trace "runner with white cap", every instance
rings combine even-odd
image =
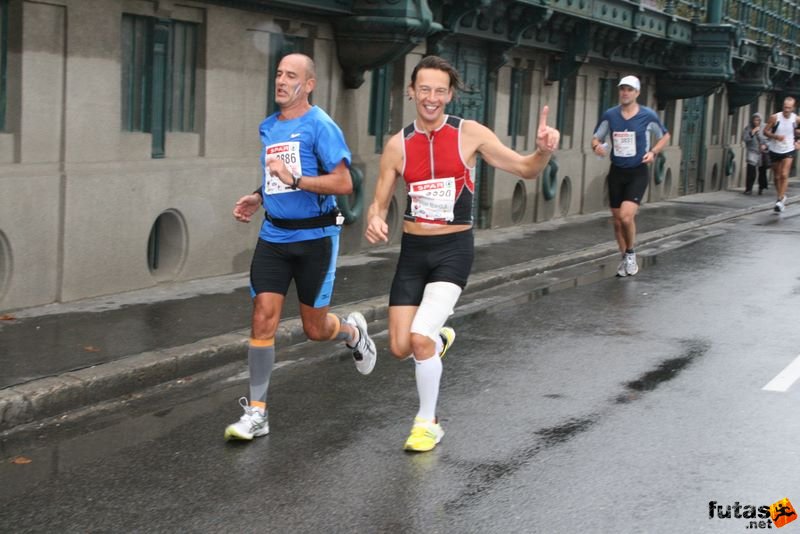
[[[635,76],[629,75],[622,78],[618,84],[619,92],[619,105],[606,110],[601,117],[591,140],[593,152],[601,157],[606,155],[605,137],[611,135],[611,165],[608,177],[609,203],[614,222],[615,237],[622,255],[622,260],[617,269],[617,277],[637,275],[638,269],[634,248],[636,234],[635,217],[649,181],[648,164],[654,161],[657,154],[667,145],[670,135],[653,109],[638,104],[637,99],[640,93],[640,80]],[[658,140],[654,146],[650,146],[650,133]]]

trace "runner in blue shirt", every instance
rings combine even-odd
[[[275,357],[274,341],[283,305],[291,280],[295,280],[301,318],[306,335],[313,340],[343,340],[352,350],[357,371],[368,375],[374,367],[376,359],[375,345],[368,335],[366,322],[362,314],[354,311],[345,319],[329,313],[338,251],[340,227],[343,219],[336,208],[335,196],[352,192],[352,181],[349,170],[351,155],[340,129],[324,111],[310,104],[309,97],[316,84],[314,61],[303,54],[289,54],[281,60],[276,73],[275,100],[280,110],[260,124],[262,187],[238,200],[233,211],[234,218],[248,223],[263,203],[265,214],[251,266],[250,282],[254,308],[248,353],[250,398],[239,399],[244,412],[240,420],[226,427],[225,438],[249,440],[268,433],[267,391]]]
[[[604,111],[592,137],[592,150],[600,157],[607,155],[609,145],[604,143],[607,136],[611,137],[610,153],[611,163],[608,178],[609,203],[614,221],[615,237],[622,255],[622,260],[617,269],[617,277],[632,276],[639,272],[634,249],[636,234],[635,217],[649,181],[648,164],[654,161],[656,156],[668,143],[670,135],[655,112],[646,106],[640,106],[637,101],[640,91],[640,80],[634,76],[624,76],[619,83],[619,105]],[[658,140],[654,146],[650,147],[651,134]]]

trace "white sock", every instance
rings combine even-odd
[[[416,416],[427,420],[434,421],[436,414],[436,409],[442,372],[442,362],[437,353],[432,357],[421,361],[414,358],[415,366],[415,374],[420,404],[419,410]]]
[[[444,347],[444,342],[443,344],[442,336],[437,334],[434,339],[435,343],[435,349],[436,355],[439,355]]]

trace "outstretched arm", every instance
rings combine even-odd
[[[798,116],[796,123],[794,135],[795,137],[795,148],[796,150],[800,150],[800,116]]]
[[[763,132],[766,137],[772,139],[779,141],[784,141],[784,135],[778,135],[772,132],[777,121],[776,115],[771,115]]]
[[[235,219],[241,222],[249,223],[253,214],[254,214],[262,204],[262,198],[260,192],[254,192],[254,193],[241,197],[236,203],[233,212]]]
[[[609,133],[609,123],[605,113],[604,113],[595,131],[591,140],[591,149],[598,157],[604,157],[607,153],[608,146],[605,142],[605,139]]]
[[[670,133],[665,133],[651,149],[647,152],[645,154],[642,160],[643,163],[648,164],[654,161],[657,154],[662,151],[668,142],[670,138]]]
[[[532,154],[522,155],[504,145],[492,130],[474,121],[465,121],[463,128],[464,138],[463,142],[464,156],[467,161],[473,161],[476,151],[492,166],[527,179],[534,179],[539,176],[544,168],[548,163],[552,154],[558,146],[561,134],[554,128],[547,126],[548,107],[544,106],[540,114],[536,140],[537,149]]]
[[[374,199],[367,213],[367,225],[365,236],[368,241],[373,244],[380,242],[388,242],[388,226],[385,220],[395,185],[402,163],[402,131],[392,137],[386,145],[380,161],[380,172],[376,186]]]

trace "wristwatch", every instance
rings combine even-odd
[[[302,175],[298,173],[292,172],[292,178],[293,182],[291,186],[291,189],[296,190],[299,188],[300,182],[302,178]]]

